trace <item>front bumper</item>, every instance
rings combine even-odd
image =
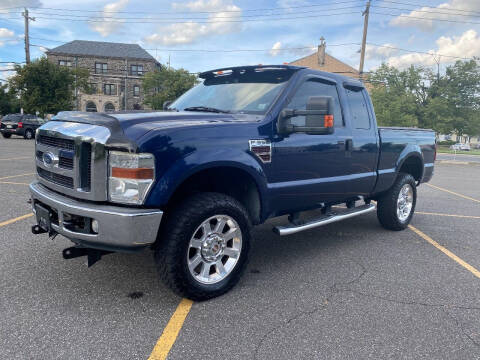
[[[59,194],[34,181],[30,186],[33,209],[35,213],[35,204],[46,206],[56,213],[56,220],[51,223],[51,228],[56,232],[85,247],[114,251],[133,251],[138,250],[155,242],[163,213],[159,210],[95,204],[90,202],[76,200]],[[73,216],[77,217],[98,220],[98,234],[73,231],[67,228],[68,224],[65,218]]]

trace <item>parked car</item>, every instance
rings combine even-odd
[[[64,259],[86,256],[89,266],[111,251],[132,252],[152,248],[161,279],[176,293],[194,300],[205,300],[225,293],[237,283],[246,265],[252,238],[251,227],[274,217],[289,215],[285,224],[274,228],[275,233],[284,236],[375,211],[381,225],[390,230],[404,230],[414,215],[418,185],[429,181],[433,175],[435,154],[435,133],[431,130],[378,127],[369,95],[362,82],[348,77],[296,66],[278,65],[235,67],[204,72],[199,75],[203,82],[187,92],[161,112],[133,113],[113,113],[61,112],[39,130],[36,145],[36,162],[37,180],[29,186],[37,224],[32,227],[32,233],[62,234],[76,245],[63,250]],[[304,221],[302,212],[318,208],[318,218]],[[345,204],[344,210],[332,207],[338,204]]]
[[[46,122],[45,120],[34,115],[26,114],[9,114],[2,118],[0,125],[0,132],[4,138],[9,138],[13,135],[23,136],[26,139],[33,139],[35,136],[35,132],[37,128],[38,128]]]
[[[466,143],[457,143],[455,144],[450,146],[451,151],[452,150],[461,151],[470,151],[470,145]]]
[[[480,143],[478,143],[474,145],[474,149],[480,149]]]

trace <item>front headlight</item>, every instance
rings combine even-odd
[[[109,175],[108,192],[109,200],[113,202],[129,204],[135,204],[139,205],[143,203],[150,188],[154,181],[155,175],[154,155],[145,153],[137,154],[115,151],[109,151]]]

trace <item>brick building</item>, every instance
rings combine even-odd
[[[106,112],[141,109],[145,107],[143,103],[144,97],[142,85],[142,77],[146,73],[160,68],[160,64],[146,51],[137,44],[130,44],[75,40],[52,49],[46,53],[49,61],[62,66],[84,68],[90,71],[89,82],[93,91],[89,93],[82,93],[76,89],[76,109],[83,111],[93,111]]]
[[[303,66],[318,70],[341,74],[347,76],[359,79],[360,77],[358,70],[345,63],[326,53],[326,43],[324,38],[322,36],[320,44],[316,52],[312,54],[294,61],[290,63],[292,65]]]

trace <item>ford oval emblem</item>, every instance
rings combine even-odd
[[[54,166],[55,160],[56,158],[54,154],[50,152],[45,152],[44,154],[43,152],[42,159],[43,163],[46,167],[50,168]]]

